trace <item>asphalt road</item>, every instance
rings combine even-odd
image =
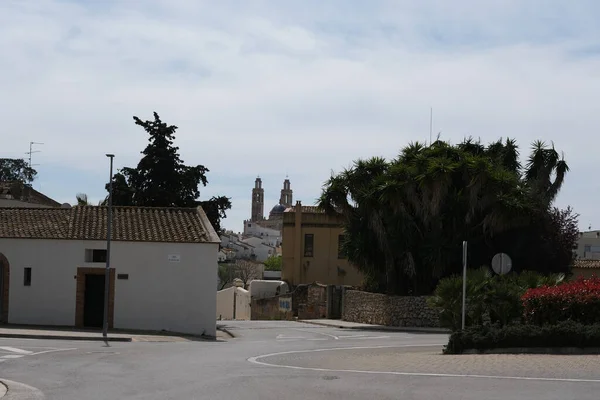
[[[23,383],[41,391],[47,399],[146,399],[285,399],[295,400],[315,399],[474,400],[487,399],[597,400],[600,392],[600,356],[440,356],[446,335],[347,330],[335,329],[293,322],[248,321],[226,323],[237,338],[219,342],[178,342],[162,343],[150,342],[112,343],[108,348],[103,342],[80,342],[37,340],[0,339],[0,378]]]

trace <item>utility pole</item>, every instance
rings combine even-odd
[[[430,107],[430,136],[429,134],[430,142],[430,146],[432,143],[432,126],[433,114],[432,107]]]
[[[110,160],[110,169],[109,192],[108,204],[107,223],[107,246],[106,257],[105,280],[104,309],[103,337],[106,338],[108,330],[109,302],[110,274],[110,252],[112,224],[112,208],[113,186],[113,164],[114,154],[105,154]]]

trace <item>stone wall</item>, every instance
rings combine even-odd
[[[346,290],[343,302],[343,320],[353,322],[390,326],[423,327],[439,327],[438,311],[428,306],[426,296],[411,297],[409,296],[389,296],[382,294],[372,293],[354,290]]]
[[[308,285],[300,285],[295,288],[293,292],[268,298],[258,299],[253,298],[251,302],[251,320],[290,320],[297,316],[300,319],[312,319],[325,318],[327,311],[327,286],[316,283]],[[289,298],[291,302],[289,311],[282,311],[280,307],[280,298]]]
[[[292,299],[292,306],[293,304],[292,294],[289,293],[280,295],[274,297],[258,299],[251,299],[251,320],[293,320],[294,318],[293,312],[291,308],[287,311],[282,311],[280,308],[280,298],[288,298]]]
[[[306,297],[306,302],[301,301],[305,299],[298,299],[298,314],[297,312],[298,319],[317,319],[326,317],[327,307],[327,286],[316,283],[312,283],[314,284],[308,285]]]

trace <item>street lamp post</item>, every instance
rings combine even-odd
[[[109,189],[107,221],[107,242],[106,257],[105,280],[104,307],[103,333],[103,337],[107,338],[108,328],[109,302],[110,272],[110,249],[111,241],[112,219],[112,206],[113,184],[113,164],[114,154],[106,154],[106,156],[110,158],[110,172]]]

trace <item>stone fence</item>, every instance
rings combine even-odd
[[[342,320],[351,322],[364,323],[389,326],[410,327],[439,327],[438,311],[432,308],[427,305],[427,296],[412,297],[410,296],[389,296],[382,294],[373,293],[354,290],[346,290],[344,295]]]
[[[251,320],[291,320],[294,318],[294,314],[292,310],[292,306],[293,302],[291,293],[289,293],[267,298],[255,299],[251,299]]]
[[[251,300],[251,320],[288,320],[296,317],[299,319],[316,319],[330,317],[336,312],[339,319],[339,308],[342,308],[336,303],[341,303],[341,288],[337,288],[316,283],[297,286],[291,293],[281,294],[274,297]]]

